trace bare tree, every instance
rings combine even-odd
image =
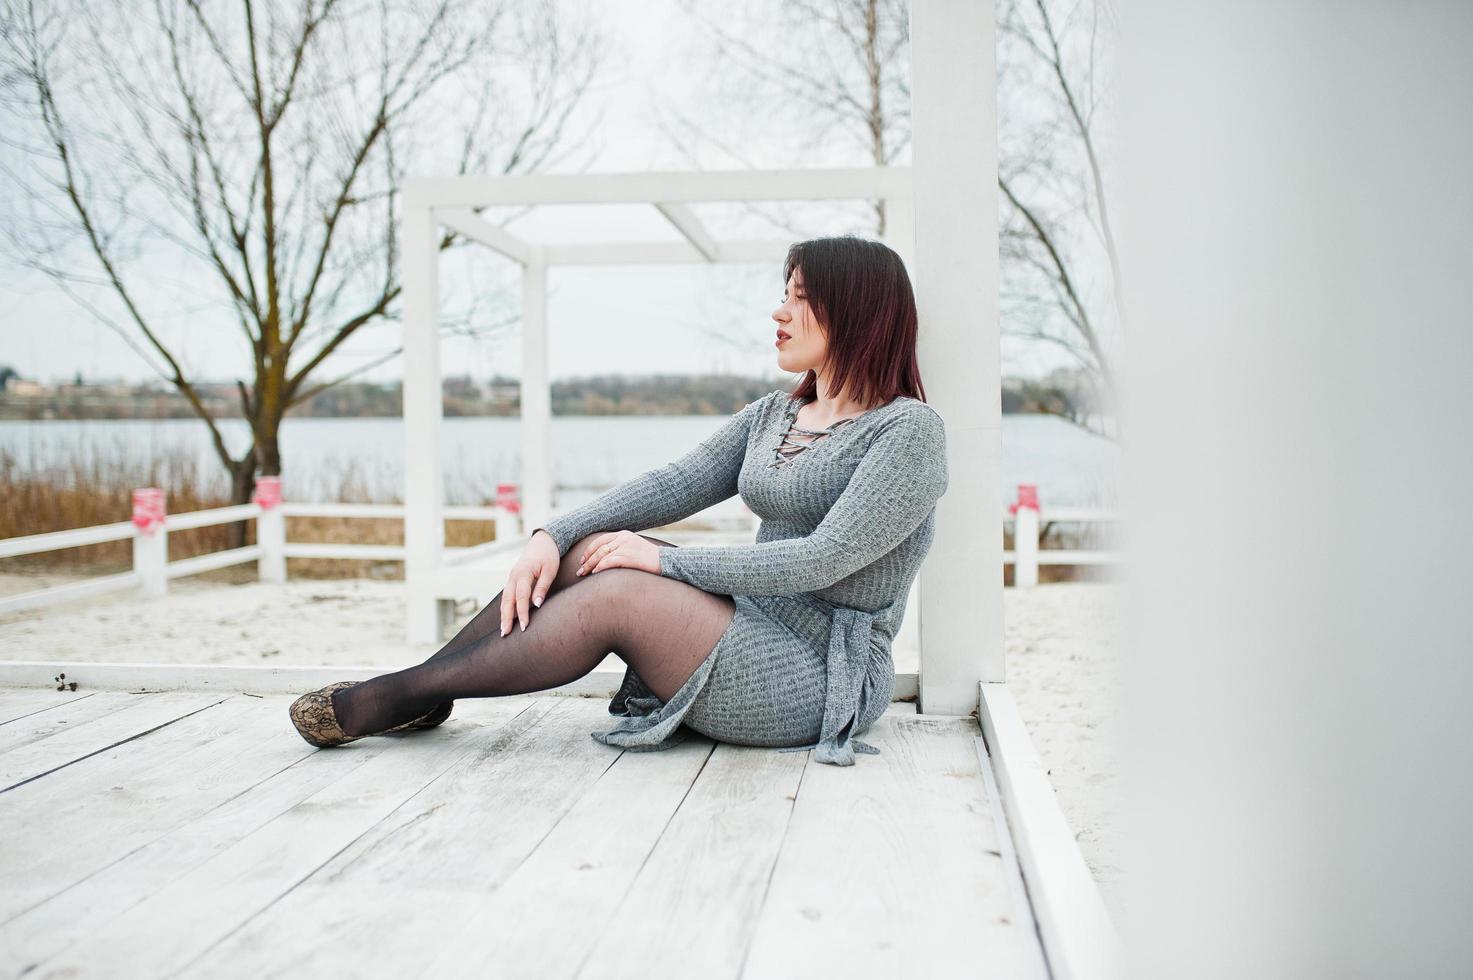
[[[696,118],[672,105],[664,106],[666,135],[693,161],[707,145],[744,166],[760,166],[759,150],[780,141],[789,154],[811,162],[828,155],[851,163],[857,155],[878,166],[892,165],[910,143],[909,6],[905,0],[794,0],[738,5],[681,0],[681,5],[703,33],[708,44],[693,59],[720,69],[704,72],[716,85],[705,95],[709,105],[720,105],[723,126],[713,125],[705,114]],[[869,202],[876,236],[886,233],[884,201]],[[743,132],[732,126],[738,115],[761,129]],[[758,210],[778,227],[790,227],[784,217]],[[778,128],[779,120],[793,126],[789,132]]]
[[[882,165],[896,164],[909,142],[908,5],[905,0],[772,0],[734,5],[708,0],[680,0],[694,35],[689,43],[672,43],[672,52],[685,52],[688,102],[682,103],[661,92],[651,99],[651,108],[671,147],[693,167],[852,166],[858,161]],[[818,220],[881,237],[887,228],[883,200],[802,205],[743,202],[733,209],[739,217],[753,218],[763,234],[775,231],[796,240]],[[731,311],[744,308],[751,295],[769,293],[779,304],[781,284],[767,281],[770,272],[728,270],[707,297],[708,308],[693,325],[712,347],[737,348],[750,355],[759,349],[749,330],[732,329]]]
[[[1092,391],[1094,404],[1110,404],[1114,383],[1112,347],[1118,336],[1119,267],[1106,199],[1096,114],[1106,93],[1100,77],[1108,37],[1105,0],[1083,0],[1061,18],[1062,0],[999,0],[1000,199],[1003,270],[1003,330],[1006,335],[1062,348],[1079,367],[1078,383]],[[898,162],[911,140],[908,4],[903,0],[772,0],[766,3],[715,6],[709,15],[700,0],[682,0],[709,43],[695,57],[708,66],[714,90],[703,94],[705,112],[668,109],[667,135],[690,160],[706,148],[742,166],[790,165],[800,156],[806,165],[862,159],[879,166]],[[1091,258],[1081,228],[1091,228],[1104,250],[1113,288],[1101,292],[1090,283]],[[1061,418],[1105,436],[1094,412],[1057,411]],[[883,203],[872,202],[875,235],[885,234]],[[779,214],[759,211],[775,225],[794,231]]]
[[[257,476],[281,473],[280,426],[289,408],[400,353],[396,347],[351,370],[328,377],[327,364],[365,327],[397,319],[401,282],[396,235],[400,184],[406,173],[512,173],[543,167],[578,148],[564,131],[596,68],[595,37],[566,30],[551,0],[437,0],[427,3],[355,0],[246,1],[229,7],[203,0],[156,0],[139,4],[5,0],[0,7],[0,93],[6,114],[4,172],[29,211],[24,221],[5,222],[17,259],[45,273],[132,348],[187,399],[207,426],[238,503],[249,499]],[[201,322],[186,329],[237,331],[250,367],[236,379],[241,411],[250,424],[251,446],[234,457],[197,386],[200,381],[167,328],[180,309]],[[442,250],[462,243],[447,233]]]
[[[1124,323],[1119,262],[1107,194],[1099,120],[1108,89],[1103,76],[1114,21],[1106,0],[1080,0],[1066,11],[1059,0],[1002,0],[999,9],[999,83],[1008,105],[1019,111],[1002,114],[999,184],[1003,200],[1002,255],[1009,271],[1004,280],[1005,318],[1015,326],[1014,334],[1062,348],[1080,369],[1071,373],[1077,384],[1089,389],[1093,404],[1112,407],[1117,389],[1114,357],[1123,342]],[[1119,420],[1108,432],[1095,412],[1081,412],[1075,407],[1049,412],[1102,436],[1119,438]],[[1092,282],[1091,271],[1101,264],[1109,271],[1103,288]]]

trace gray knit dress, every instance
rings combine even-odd
[[[554,519],[544,527],[564,557],[577,540],[595,531],[646,530],[681,520],[738,493],[761,521],[754,545],[660,548],[661,574],[734,599],[736,614],[703,663],[667,703],[655,696],[630,668],[608,711],[623,718],[609,731],[590,733],[602,743],[637,751],[669,748],[686,738],[683,726],[720,741],[792,750],[813,749],[818,762],[852,766],[856,752],[875,754],[880,750],[853,737],[867,730],[890,704],[895,681],[891,647],[903,617],[910,587],[933,538],[935,505],[948,483],[944,423],[936,411],[920,400],[905,395],[824,430],[798,451],[793,436],[800,402],[780,388],[750,403],[694,449],[672,463],[651,470]]]

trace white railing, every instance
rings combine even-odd
[[[280,478],[260,477],[253,503],[167,515],[162,490],[148,487],[134,492],[132,521],[0,540],[0,559],[130,539],[133,543],[133,570],[0,598],[0,614],[43,607],[79,598],[135,588],[147,598],[166,596],[169,580],[254,561],[261,582],[285,582],[287,557],[354,560],[404,560],[403,545],[294,542],[287,541],[285,517],[298,516],[404,519],[404,505],[337,503],[290,503],[280,500]],[[257,544],[168,561],[168,533],[256,519]],[[517,520],[504,506],[455,506],[443,508],[446,520],[489,520],[496,524],[498,537],[507,520]],[[493,541],[470,547],[446,549],[446,563],[457,563],[473,559],[508,543]]]
[[[285,517],[334,517],[358,519],[404,519],[406,507],[396,504],[281,502],[279,478],[261,477],[253,503],[177,514],[165,514],[162,491],[152,488],[135,491],[132,521],[0,540],[0,559],[128,539],[133,541],[133,570],[0,598],[0,614],[41,607],[74,599],[136,588],[147,598],[167,595],[169,580],[254,561],[261,582],[286,582],[286,558],[398,561],[406,557],[403,545],[289,542],[286,535]],[[1121,520],[1115,511],[1093,508],[1039,506],[1036,485],[1020,484],[1018,498],[1004,518],[1014,524],[1014,550],[1004,550],[1004,564],[1014,564],[1014,587],[1029,588],[1037,585],[1040,565],[1117,565],[1124,561],[1118,552],[1098,550],[1039,549],[1040,523],[1095,523]],[[257,521],[257,544],[168,562],[168,533],[253,519]],[[456,565],[476,560],[513,545],[502,539],[501,528],[518,520],[512,509],[496,506],[447,506],[442,511],[446,520],[489,520],[496,524],[498,540],[444,551],[443,564]]]
[[[1019,484],[1017,500],[1008,508],[1009,514],[1003,519],[1012,521],[1014,530],[1014,549],[1004,551],[1004,564],[1014,564],[1014,588],[1031,588],[1038,584],[1039,565],[1118,565],[1124,562],[1119,552],[1100,550],[1045,549],[1039,547],[1039,532],[1041,523],[1107,523],[1122,520],[1117,512],[1099,508],[1065,507],[1041,507],[1036,484]]]

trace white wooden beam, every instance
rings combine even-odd
[[[1123,949],[1098,888],[1059,806],[1055,792],[1006,685],[980,682],[978,694],[983,735],[1046,954],[1053,980],[1112,980],[1121,976]]]
[[[406,635],[410,643],[439,642],[440,627],[437,600],[425,591],[440,563],[444,540],[441,441],[442,404],[439,329],[437,225],[430,209],[406,203],[401,219],[401,250],[403,257],[403,407],[405,446],[405,574],[407,597]]]
[[[130,520],[111,524],[10,538],[0,541],[0,559],[132,538],[139,533]]]
[[[436,208],[433,215],[440,224],[523,264],[530,260],[530,247],[528,242],[489,222],[468,208]]]
[[[529,532],[546,523],[552,516],[552,490],[550,436],[551,413],[550,404],[547,323],[547,265],[542,247],[534,246],[523,272],[521,415],[521,470],[520,503],[524,528]]]
[[[140,588],[144,583],[144,577],[136,571],[84,579],[62,585],[0,597],[0,615],[44,607],[121,590]]]
[[[78,681],[78,692],[105,690],[153,691],[197,690],[260,694],[302,693],[340,680],[366,680],[386,672],[383,665],[273,665],[176,664],[69,661],[0,661],[0,688],[56,688],[55,675],[65,671],[68,681]],[[542,694],[608,698],[617,692],[624,678],[623,666],[616,670],[597,669],[562,687],[536,692]]]
[[[674,202],[657,202],[655,206],[707,261],[716,262],[719,256],[718,245],[691,209],[686,205]]]
[[[63,671],[79,682],[79,689],[124,690],[171,690],[216,689],[257,693],[299,693],[341,680],[365,680],[385,672],[384,666],[171,664],[74,661],[0,661],[0,688],[55,688],[54,675]],[[588,697],[612,697],[624,681],[623,665],[615,669],[600,668],[567,685],[539,693],[570,694]],[[914,700],[915,674],[899,673],[893,700],[902,706]]]
[[[745,240],[728,242],[712,242],[717,256],[711,260],[688,242],[640,242],[548,245],[543,247],[547,264],[559,266],[640,265],[686,264],[714,262],[755,264],[782,261],[792,242],[781,240]]]
[[[406,178],[403,185],[403,203],[425,207],[474,207],[507,205],[681,202],[904,199],[912,196],[910,167],[860,167],[850,168],[749,171],[656,172],[535,175],[472,175]],[[960,102],[967,93],[959,91],[953,102]]]
[[[914,262],[912,272],[921,327],[917,346],[928,401],[947,422],[949,488],[937,507],[937,532],[926,562],[920,608],[922,639],[920,711],[963,715],[977,707],[977,681],[1004,681],[1002,542],[1000,479],[1001,416],[994,8],[962,0],[923,0],[911,6],[914,171]]]

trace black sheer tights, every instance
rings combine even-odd
[[[531,606],[525,631],[515,618],[507,636],[500,636],[501,592],[435,654],[418,665],[376,677],[333,694],[333,707],[341,728],[349,735],[380,731],[420,716],[445,700],[522,694],[562,686],[592,671],[610,651],[616,653],[662,701],[670,699],[708,655],[734,616],[735,603],[729,596],[710,593],[684,582],[633,569],[613,568],[580,577],[575,575],[587,538],[571,546],[540,608]],[[657,538],[646,538],[659,546],[674,546]]]

